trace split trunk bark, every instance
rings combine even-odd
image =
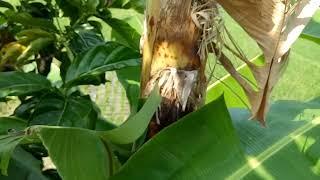
[[[143,57],[142,73],[141,78],[141,97],[146,98],[154,87],[158,87],[163,98],[162,102],[149,127],[149,137],[151,137],[165,127],[169,125],[185,115],[197,109],[203,102],[205,89],[207,84],[205,74],[205,60],[200,58],[198,52],[201,33],[191,18],[193,0],[147,0],[147,4],[146,8],[144,34],[141,41]]]

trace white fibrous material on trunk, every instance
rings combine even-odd
[[[189,100],[190,95],[194,87],[198,77],[198,71],[196,70],[190,71],[182,70],[178,70],[175,68],[167,68],[160,71],[152,77],[148,84],[147,85],[146,89],[145,94],[149,94],[156,85],[159,87],[161,96],[168,99],[175,99],[177,108],[181,108],[183,112],[184,111],[185,111],[187,104]]]

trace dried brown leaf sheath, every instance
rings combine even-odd
[[[320,0],[300,0],[296,1],[286,0],[216,0],[220,5],[238,22],[259,45],[263,51],[265,59],[265,65],[262,67],[258,67],[246,61],[252,71],[258,84],[259,90],[255,91],[237,72],[233,71],[234,68],[227,59],[223,58],[221,60],[224,66],[241,85],[245,91],[251,104],[252,118],[257,118],[263,125],[265,122],[265,118],[268,107],[268,102],[270,94],[280,75],[288,59],[288,53],[291,46],[299,36],[310,19],[320,5]]]

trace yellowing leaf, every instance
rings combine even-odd
[[[12,63],[12,65],[14,65],[18,57],[25,51],[26,47],[16,42],[13,42],[6,45],[1,49],[0,54],[0,70],[8,63]]]

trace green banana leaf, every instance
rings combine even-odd
[[[240,179],[320,179],[320,173],[320,98],[306,103],[291,101],[279,101],[272,106],[271,111],[268,116],[269,124],[268,128],[263,128],[258,124],[248,120],[249,114],[246,110],[240,109],[231,109],[233,122],[228,114],[228,110],[224,104],[224,100],[221,97],[216,100],[208,104],[203,108],[198,111],[191,114],[161,132],[146,144],[134,155],[129,160],[117,174],[110,179],[115,180],[138,179],[168,180],[166,179],[177,180]]]

